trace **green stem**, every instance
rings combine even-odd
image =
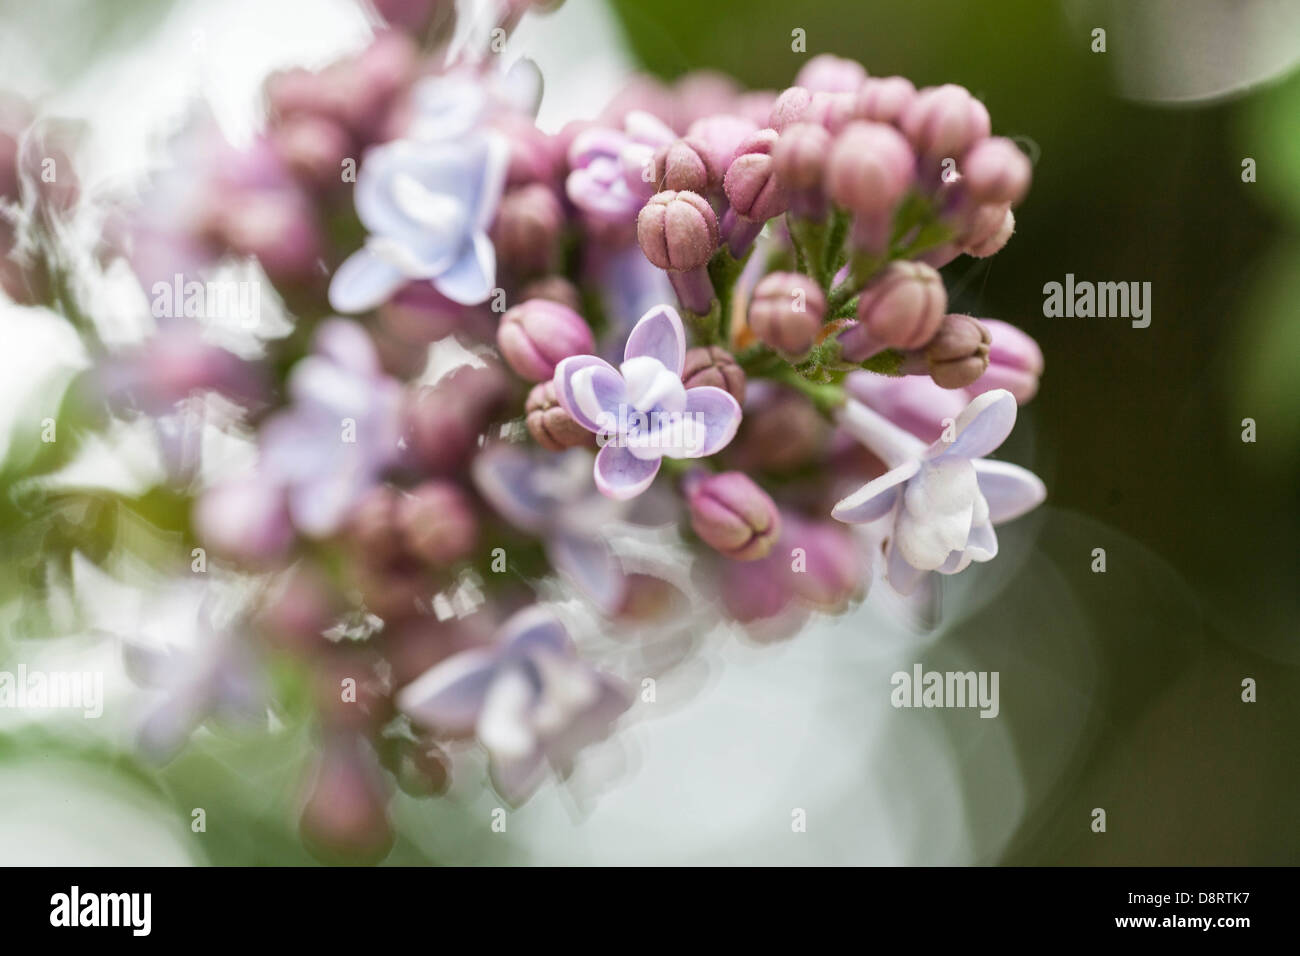
[[[813,382],[801,375],[793,368],[787,366],[783,369],[779,369],[770,377],[797,390],[807,397],[822,415],[830,418],[838,407],[845,402],[845,394],[840,385],[833,383],[821,383]]]

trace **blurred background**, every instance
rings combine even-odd
[[[398,797],[395,863],[1282,864],[1299,862],[1300,563],[1300,3],[1123,2],[778,0],[570,0],[554,16],[529,19],[508,49],[537,59],[547,80],[542,123],[592,115],[638,65],[669,80],[696,69],[718,69],[755,88],[785,88],[808,56],[827,51],[860,60],[873,75],[904,74],[918,85],[961,82],[988,104],[996,133],[1017,137],[1035,160],[1035,182],[1008,248],[991,260],[960,260],[944,270],[957,311],[1012,321],[1039,340],[1048,363],[1041,390],[1002,456],[1033,468],[1049,485],[1048,506],[1007,528],[1000,560],[965,573],[946,597],[945,627],[923,638],[896,627],[874,602],[840,619],[819,619],[790,642],[759,646],[728,632],[695,635],[698,650],[566,786],[549,785],[493,832],[494,794],[469,778],[435,801]],[[18,665],[103,670],[108,700],[101,721],[0,711],[0,863],[311,863],[293,828],[297,776],[313,745],[290,678],[272,733],[201,733],[175,762],[147,767],[131,749],[131,719],[140,702],[106,633],[147,626],[176,639],[193,626],[192,600],[158,604],[144,566],[166,523],[165,502],[115,499],[89,518],[141,555],[105,570],[89,560],[75,562],[79,607],[35,610],[41,536],[16,507],[36,425],[85,359],[72,332],[47,314],[0,304],[4,508],[0,525],[0,671]],[[230,136],[256,128],[256,92],[267,71],[292,64],[316,65],[365,43],[368,22],[351,0],[236,2],[1,2],[0,84],[85,125],[77,162],[88,184],[129,186],[194,97],[205,98]],[[919,662],[927,669],[999,671],[1002,712],[992,721],[967,710],[893,710],[889,675]],[[1122,319],[1043,317],[1043,285],[1077,279],[1151,283],[1151,326],[1138,330]],[[128,449],[111,449],[92,478],[109,487]],[[1106,833],[1092,831],[1093,808],[1106,809]],[[193,809],[205,809],[206,832],[191,831]],[[807,812],[807,832],[791,832],[796,809]],[[1242,702],[1244,679],[1256,681],[1257,701]],[[1093,572],[1095,548],[1106,549],[1106,573]],[[792,52],[793,30],[804,30],[807,52]],[[1243,419],[1255,421],[1255,442],[1243,442]],[[1244,159],[1254,159],[1255,182],[1242,181]]]

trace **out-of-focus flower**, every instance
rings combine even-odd
[[[565,359],[555,368],[554,385],[560,403],[580,425],[597,434],[601,449],[595,460],[595,481],[602,493],[618,499],[634,498],[648,488],[659,469],[662,457],[699,458],[714,454],[730,442],[742,417],[739,403],[727,391],[709,386],[686,389],[681,380],[685,357],[685,336],[680,317],[671,307],[663,306],[646,312],[627,339],[623,364],[617,369],[596,356],[577,356]]]
[[[945,159],[961,160],[976,144],[990,135],[991,123],[987,108],[967,90],[955,83],[920,90],[898,120],[899,126],[920,160],[922,184],[932,189],[940,186],[942,182],[937,176]]]
[[[496,273],[496,253],[486,231],[494,218],[504,182],[507,157],[506,142],[492,133],[465,137],[457,141],[430,143],[402,140],[376,147],[367,154],[358,175],[355,194],[356,213],[371,234],[364,247],[341,264],[331,280],[329,295],[331,306],[341,312],[363,312],[380,305],[410,280],[428,280],[445,297],[467,306],[485,301],[492,291]]]
[[[999,388],[1010,391],[1021,406],[1031,400],[1037,392],[1044,365],[1043,354],[1035,340],[1024,332],[1011,324],[996,319],[981,319],[981,323],[991,336],[987,370],[966,390],[973,395]]]
[[[572,449],[558,455],[538,455],[504,444],[495,444],[484,450],[474,461],[473,474],[476,486],[487,501],[514,526],[543,538],[550,562],[604,613],[613,613],[622,605],[627,583],[622,567],[605,539],[609,527],[623,517],[624,506],[598,493],[591,481],[591,455],[584,450]]]
[[[852,372],[845,380],[846,390],[855,398],[893,423],[927,443],[937,440],[942,432],[946,421],[955,421],[973,396],[959,390],[944,389],[934,383],[928,376],[916,375],[888,376],[865,371]]]
[[[748,385],[744,422],[735,441],[727,452],[729,462],[746,471],[755,470],[782,474],[797,470],[815,459],[825,446],[829,425],[808,400],[793,389],[767,380],[757,380]]]
[[[755,288],[748,310],[748,323],[757,338],[793,362],[801,361],[810,351],[821,328],[826,308],[825,295],[815,281],[801,273],[773,272],[763,278]]]
[[[540,784],[549,766],[565,777],[579,748],[605,736],[613,722],[628,708],[631,699],[622,684],[580,660],[564,627],[550,611],[534,605],[516,614],[501,627],[495,648],[467,651],[447,659],[401,690],[398,696],[399,707],[416,721],[445,733],[463,735],[472,732],[489,754],[493,781],[499,793],[512,803],[520,803]]]
[[[1009,203],[1014,206],[1022,200],[1029,188],[1032,176],[1032,167],[1028,158],[1013,141],[1002,137],[992,137],[981,141],[969,150],[961,165],[961,188],[976,203]]]
[[[512,190],[504,196],[492,228],[492,234],[502,265],[515,275],[527,275],[544,272],[551,268],[558,255],[558,239],[564,224],[564,212],[559,200],[550,188],[540,183],[532,183]]]
[[[288,379],[292,405],[268,419],[262,429],[258,474],[272,486],[284,489],[293,526],[310,537],[326,536],[338,529],[352,506],[400,457],[402,392],[399,384],[383,374],[372,342],[360,325],[338,318],[321,324],[315,335],[312,354],[297,363]]]
[[[867,78],[867,71],[858,62],[830,54],[820,54],[809,60],[799,71],[795,78],[794,85],[805,88],[812,92],[856,92]]]
[[[883,123],[896,123],[916,96],[916,89],[910,81],[902,77],[867,77],[857,91],[854,102],[854,114],[858,119]]]
[[[350,862],[379,862],[391,851],[394,837],[388,815],[389,787],[370,742],[353,729],[328,729],[319,747],[317,760],[300,817],[299,830],[306,844],[325,860],[346,860]]]
[[[1043,483],[1029,471],[1013,464],[983,458],[1002,444],[1014,425],[1017,407],[1014,396],[1003,390],[993,390],[976,397],[956,419],[952,441],[938,440],[929,447],[852,398],[839,411],[839,421],[891,469],[838,503],[831,514],[838,520],[858,524],[886,520],[886,575],[892,587],[903,594],[912,594],[930,571],[957,574],[971,563],[991,560],[998,552],[994,525],[1016,518],[1040,504],[1047,494]]]
[[[644,200],[655,192],[654,159],[656,151],[669,145],[676,137],[670,128],[649,113],[634,110],[628,113],[622,130],[601,126],[591,127],[578,134],[570,146],[568,156],[570,172],[566,181],[566,192],[572,202],[585,214],[598,222],[616,225],[632,223]]]
[[[776,505],[768,494],[743,473],[734,471],[710,475],[699,475],[688,478],[685,490],[693,530],[704,542],[727,557],[737,561],[752,561],[766,556],[771,550],[780,533],[780,520]]]
[[[506,362],[518,375],[532,382],[550,380],[559,361],[571,356],[593,353],[595,344],[590,328],[582,317],[565,305],[542,299],[532,299],[513,307],[503,315],[497,337],[498,345]]]
[[[487,425],[498,417],[512,393],[511,378],[499,362],[489,361],[479,365],[463,365],[450,371],[432,386],[419,386],[408,392],[403,403],[403,425],[407,451],[405,458],[409,465],[432,475],[445,475],[453,473],[468,461]]]
[[[445,480],[432,480],[406,491],[385,485],[373,487],[360,499],[349,515],[347,532],[357,549],[369,563],[378,567],[417,560],[438,567],[447,567],[468,556],[477,542],[477,520],[467,495],[457,485]]]

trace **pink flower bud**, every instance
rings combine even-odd
[[[1011,140],[999,136],[981,141],[972,148],[962,161],[962,188],[971,199],[980,203],[1002,203],[1019,204],[1028,190],[1032,175],[1032,167],[1028,158]]]
[[[969,254],[978,258],[986,258],[1001,250],[1006,244],[1014,232],[1015,224],[1014,215],[1007,204],[980,206],[973,223],[962,240],[962,249]]]
[[[331,731],[320,747],[318,762],[300,820],[300,832],[306,844],[319,856],[328,861],[377,862],[385,858],[392,847],[393,835],[387,814],[387,793],[383,775],[370,745],[352,731]]]
[[[696,193],[703,193],[709,188],[709,172],[705,160],[691,143],[685,140],[678,140],[656,152],[654,173],[656,181],[667,191],[679,191],[684,190]]]
[[[930,160],[959,159],[979,141],[990,136],[991,123],[987,109],[964,88],[953,83],[921,90],[902,115],[899,126],[917,153]]]
[[[685,137],[705,166],[708,188],[715,189],[722,187],[725,173],[741,145],[760,128],[751,120],[739,116],[724,114],[715,116],[707,116],[692,123]]]
[[[397,498],[394,522],[406,550],[411,554],[435,566],[446,567],[466,558],[473,550],[477,541],[478,526],[469,497],[457,486],[447,481],[430,481]]]
[[[868,572],[862,553],[852,535],[844,526],[832,521],[807,521],[787,515],[787,529],[782,544],[783,548],[801,548],[806,556],[806,566],[803,571],[790,574],[794,591],[803,601],[820,610],[831,612],[840,611],[851,601],[861,595]]]
[[[270,136],[276,151],[293,175],[315,186],[322,187],[332,186],[341,182],[340,172],[341,164],[352,148],[352,139],[340,124],[324,116],[309,114],[302,114],[289,117],[271,129]]]
[[[865,80],[855,94],[855,114],[860,119],[873,122],[896,123],[917,96],[913,83],[902,77],[895,76],[883,78],[870,77]]]
[[[846,92],[829,93],[825,92],[816,92],[813,96],[809,106],[801,118],[801,122],[821,125],[831,133],[836,134],[849,124],[857,119],[855,94]]]
[[[502,317],[497,336],[498,346],[509,367],[526,380],[537,382],[548,380],[554,373],[555,367],[562,360],[574,355],[593,353],[594,339],[590,328],[577,312],[561,304],[543,299],[532,299],[512,308]]]
[[[967,389],[972,396],[994,389],[1004,389],[1012,393],[1019,404],[1025,404],[1033,398],[1039,388],[1039,380],[1044,368],[1044,358],[1040,348],[1033,338],[1015,326],[999,320],[983,319],[982,323],[990,333],[989,364],[984,374]]]
[[[835,140],[827,161],[826,188],[830,198],[846,209],[865,217],[879,217],[891,212],[911,184],[914,172],[914,157],[907,143],[894,128],[880,123],[854,122],[845,128]]]
[[[747,386],[748,401],[742,426],[730,454],[737,467],[780,474],[796,471],[822,456],[830,426],[808,399],[793,389],[765,380],[758,380]]]
[[[654,195],[640,211],[637,220],[637,239],[646,257],[657,267],[671,271],[688,272],[705,266],[716,250],[720,239],[716,215],[708,202],[695,192],[670,190]]]
[[[547,271],[559,253],[557,241],[564,224],[564,210],[554,192],[539,182],[511,190],[501,200],[492,232],[499,262],[517,274],[527,274]]]
[[[733,210],[743,219],[753,222],[763,222],[785,212],[789,202],[773,171],[771,153],[780,135],[773,129],[758,130],[742,142],[724,177],[724,190]]]
[[[206,491],[196,504],[193,519],[200,540],[218,553],[255,566],[263,566],[283,556],[292,544],[294,535],[283,492],[254,474],[248,477],[231,480],[217,485]]]
[[[795,85],[816,92],[855,92],[867,77],[867,70],[855,61],[830,54],[819,54],[808,61],[799,71],[795,79]]]
[[[792,86],[780,94],[772,106],[769,114],[767,126],[780,132],[793,123],[801,122],[812,101],[812,92],[802,87]]]
[[[748,324],[757,338],[794,362],[804,358],[813,346],[825,315],[826,303],[822,290],[811,278],[800,273],[776,272],[764,277],[756,286],[748,309]]]
[[[557,302],[577,311],[581,308],[581,299],[577,288],[572,282],[560,275],[551,275],[534,280],[521,289],[521,298],[525,300],[537,298]]]
[[[686,353],[682,379],[686,388],[705,386],[717,387],[729,392],[743,407],[746,391],[746,376],[731,353],[719,346],[690,348]]]
[[[550,451],[560,451],[566,448],[594,444],[594,434],[577,423],[565,409],[558,404],[552,382],[548,380],[535,386],[530,392],[525,405],[525,423],[530,434],[539,445]]]
[[[818,124],[800,122],[790,125],[781,134],[773,153],[773,168],[779,182],[789,198],[791,211],[797,216],[818,220],[825,218],[827,204],[822,188],[825,172],[826,157],[830,147],[831,137],[826,128]]]
[[[780,517],[770,496],[742,472],[726,472],[702,478],[690,484],[687,496],[693,529],[704,542],[733,560],[750,561],[762,558],[770,552],[780,533]]]
[[[946,291],[941,276],[931,267],[915,261],[894,260],[861,292],[857,312],[859,325],[867,335],[888,347],[910,349],[921,348],[933,337],[940,325],[947,307]]]
[[[974,318],[966,315],[952,314],[944,317],[938,331],[924,349],[923,356],[932,379],[942,388],[952,389],[970,386],[983,375],[988,366],[991,336],[987,328]]]

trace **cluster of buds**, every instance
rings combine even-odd
[[[702,622],[791,630],[813,612],[843,613],[879,582],[913,597],[998,551],[994,527],[1037,506],[1046,490],[1028,470],[989,459],[1037,388],[1043,362],[1034,341],[1013,326],[951,313],[941,268],[959,255],[989,256],[1008,241],[1031,175],[1028,161],[1010,141],[993,137],[985,106],[957,85],[923,89],[832,56],[813,57],[786,90],[747,92],[713,73],[631,84],[597,119],[545,133],[533,122],[541,87],[532,64],[451,55],[449,4],[393,0],[375,5],[390,24],[364,52],[324,70],[281,73],[268,83],[268,132],[246,151],[194,152],[133,212],[126,249],[145,282],[157,273],[198,275],[231,256],[256,259],[295,318],[293,334],[261,343],[266,361],[221,360],[170,323],[163,342],[99,361],[93,377],[174,432],[177,408],[196,393],[220,392],[241,411],[230,431],[254,436],[250,468],[189,472],[192,517],[177,529],[211,551],[214,568],[261,574],[269,585],[230,642],[291,653],[319,686],[320,762],[310,780],[301,829],[312,847],[381,857],[392,843],[386,808],[392,786],[431,795],[459,771],[457,742],[471,738],[487,753],[493,787],[518,804],[550,774],[566,776],[578,748],[603,736],[633,701],[626,685],[642,675],[599,664],[587,654],[602,628],[639,634],[684,606]],[[693,559],[631,560],[628,539],[662,541],[666,521]],[[221,684],[229,660],[247,669],[259,654],[225,653],[196,680]],[[529,3],[500,3],[498,28],[511,31]],[[356,158],[355,182],[337,174]],[[339,702],[340,681],[358,690]]]

